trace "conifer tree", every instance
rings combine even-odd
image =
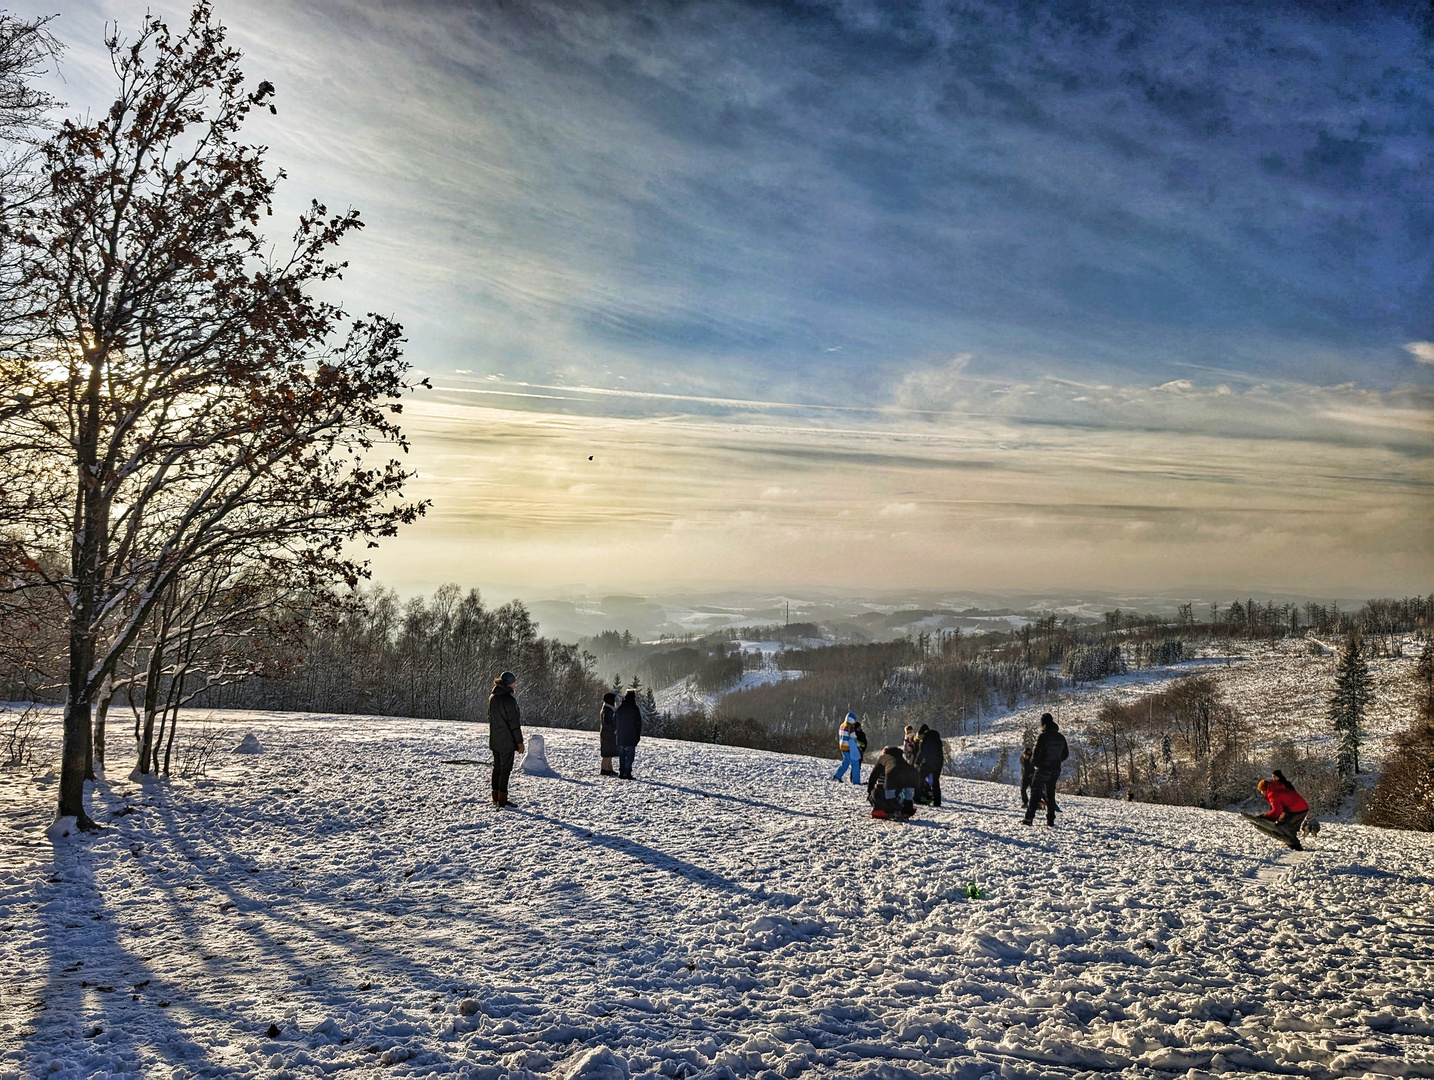
[[[1371,699],[1373,681],[1367,665],[1362,656],[1361,643],[1357,635],[1351,633],[1347,638],[1341,652],[1336,673],[1334,691],[1327,714],[1338,737],[1337,765],[1347,784],[1352,784],[1352,778],[1359,773],[1359,750],[1362,736],[1361,729],[1366,707]]]

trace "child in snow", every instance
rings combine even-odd
[[[1303,850],[1299,838],[1299,831],[1309,812],[1308,803],[1279,770],[1275,770],[1271,778],[1259,781],[1257,788],[1270,805],[1270,810],[1264,815],[1243,815],[1260,830],[1281,840],[1294,850]]]
[[[842,755],[842,761],[832,779],[840,781],[850,769],[851,782],[857,785],[861,784],[860,771],[864,738],[860,738],[860,725],[854,712],[849,712],[839,727],[838,736],[838,745]]]
[[[1032,750],[1028,747],[1023,752],[1020,758],[1021,776],[1021,799],[1023,807],[1028,806],[1030,801],[1030,792],[1034,779],[1035,770],[1032,761]]]
[[[603,695],[603,703],[600,716],[600,749],[601,763],[600,776],[617,776],[612,766],[612,759],[618,755],[618,750],[615,717],[616,696],[614,692],[608,692]]]
[[[909,761],[914,760],[914,754],[916,749],[917,737],[915,729],[912,725],[905,725],[902,749],[904,754]]]
[[[868,798],[873,807],[871,817],[881,819],[907,820],[913,815],[915,790],[920,781],[917,769],[907,762],[900,747],[890,746],[884,748],[873,769],[867,784]]]

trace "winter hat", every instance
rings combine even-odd
[[[898,759],[904,760],[904,749],[900,746],[887,746],[883,751],[884,754],[889,754]]]
[[[616,700],[616,696],[614,692],[606,692],[603,696],[604,703],[611,704],[615,704]]]
[[[858,719],[854,712],[848,712],[846,715],[845,721],[855,723]]]
[[[1049,713],[1044,713],[1041,718],[1040,722],[1042,727],[1047,727],[1055,728],[1056,726],[1053,716]]]
[[[629,689],[624,693],[624,703],[636,703],[636,691]]]
[[[507,685],[511,686],[516,684],[517,678],[515,674],[511,671],[505,671],[499,676],[500,681]]]
[[[1257,790],[1262,794],[1266,793],[1270,785],[1269,779],[1260,779],[1257,784]]]

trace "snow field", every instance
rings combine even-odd
[[[558,779],[514,774],[511,812],[489,807],[487,769],[443,760],[486,758],[486,726],[361,718],[229,714],[235,738],[254,729],[265,752],[227,758],[212,780],[157,785],[114,781],[93,800],[106,831],[48,847],[15,845],[0,866],[0,1077],[445,1076],[618,1080],[623,1077],[978,1076],[1434,1076],[1434,935],[1431,837],[1330,824],[1303,857],[1276,847],[1232,814],[1064,796],[1056,830],[1022,827],[1015,788],[947,779],[947,805],[904,825],[869,820],[861,788],[827,779],[836,763],[704,744],[644,741],[633,784],[597,776],[596,734],[542,729]],[[48,823],[50,787],[10,815],[30,840]],[[987,898],[965,898],[973,878]]]

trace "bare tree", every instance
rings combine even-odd
[[[350,542],[389,535],[424,509],[401,499],[406,472],[379,452],[380,443],[407,449],[395,417],[408,384],[398,324],[378,316],[351,323],[338,304],[314,297],[312,287],[342,275],[328,251],[361,223],[355,210],[333,215],[316,202],[301,218],[288,253],[276,256],[258,231],[282,174],[266,171],[262,149],[238,141],[247,114],[274,94],[270,83],[246,92],[238,55],[202,0],[181,34],[148,15],[134,41],[108,40],[119,93],[100,120],[65,122],[44,148],[45,189],[7,236],[24,247],[26,287],[43,301],[29,359],[46,377],[53,398],[4,421],[38,475],[55,477],[65,496],[21,524],[15,542],[32,580],[64,597],[69,638],[59,814],[87,827],[82,785],[91,741],[90,707],[96,693],[191,568],[241,549],[297,583],[318,588],[363,577],[365,567],[347,554]],[[63,574],[47,572],[41,554],[67,551]]]

